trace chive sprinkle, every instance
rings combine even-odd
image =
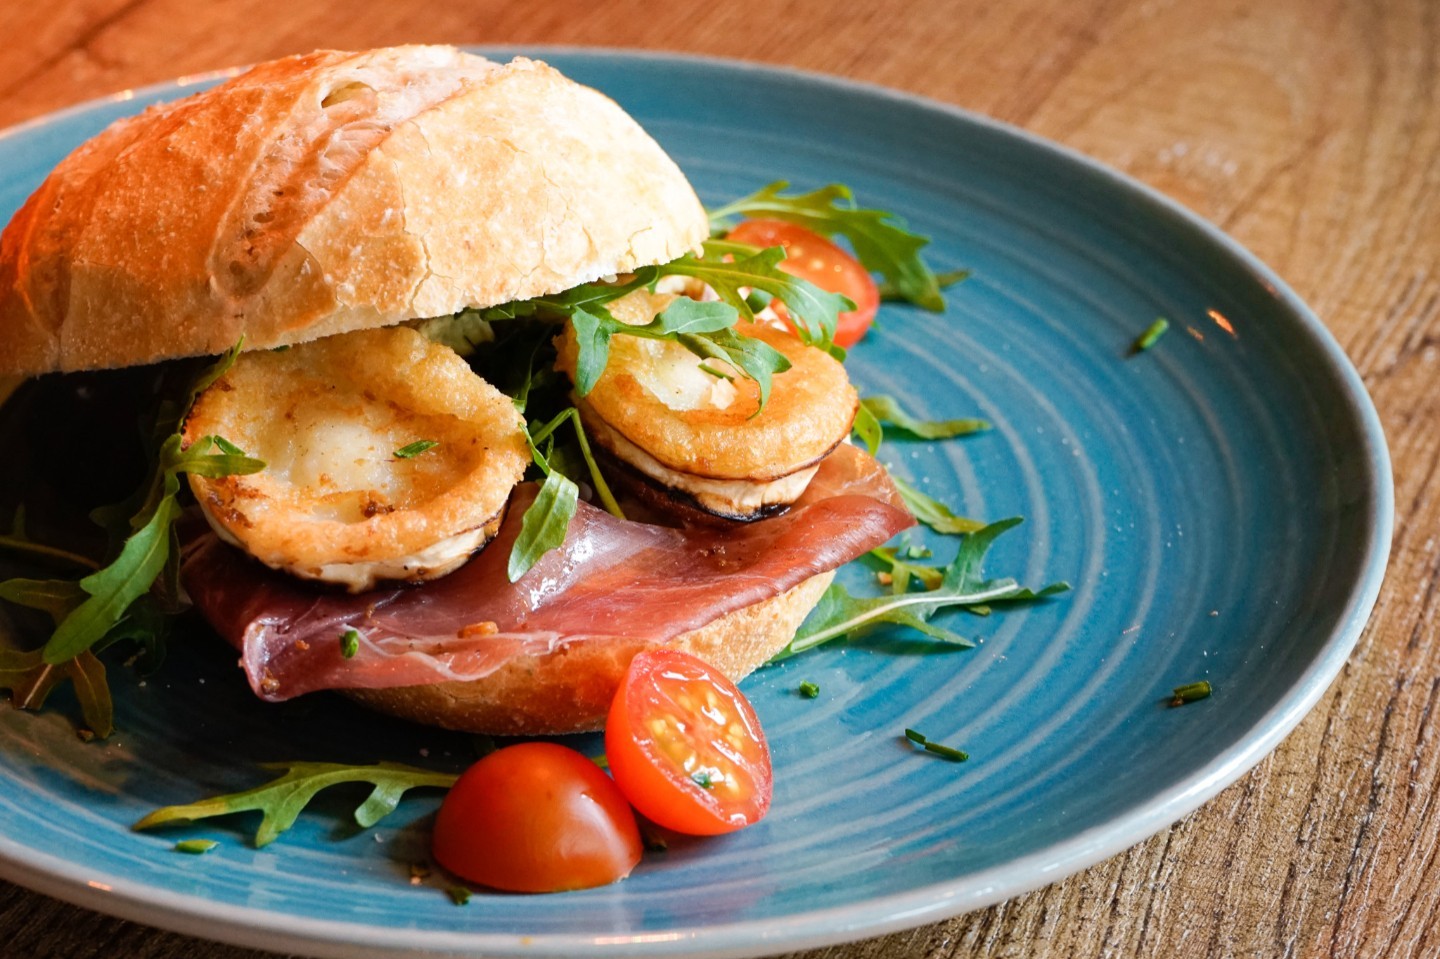
[[[954,762],[962,762],[968,760],[968,753],[958,749],[941,744],[927,741],[924,747],[926,751]]]
[[[394,451],[393,456],[399,459],[409,459],[417,456],[440,445],[438,441],[430,440],[419,440]]]
[[[810,681],[804,681],[799,684],[798,691],[800,695],[811,700],[819,696],[820,690],[819,686],[815,683]]]
[[[714,781],[710,771],[701,769],[692,774],[691,779],[700,787],[708,790],[714,788]]]
[[[1170,702],[1170,707],[1176,707],[1207,698],[1212,694],[1212,688],[1210,682],[1202,680],[1173,688],[1173,697]]]
[[[968,760],[968,753],[955,748],[931,741],[921,733],[913,729],[907,728],[904,732],[905,737],[909,742],[922,747],[925,751],[954,762],[962,762]]]
[[[358,631],[353,628],[349,628],[343,632],[340,638],[341,654],[343,658],[350,659],[354,657],[358,651],[360,637]]]
[[[471,890],[462,886],[452,886],[447,889],[447,893],[452,902],[458,906],[467,905],[471,898]]]
[[[1170,327],[1167,319],[1160,317],[1155,320],[1134,342],[1132,346],[1132,355],[1149,350]]]
[[[214,444],[224,453],[229,455],[242,456],[246,454],[237,446],[223,437],[216,434],[213,438]]]
[[[220,844],[216,841],[207,839],[190,839],[176,842],[174,849],[179,852],[194,855],[202,855],[214,849]]]

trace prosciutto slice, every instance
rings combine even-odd
[[[390,687],[482,678],[518,655],[545,654],[564,644],[626,638],[662,642],[730,612],[773,597],[811,577],[856,558],[914,522],[883,469],[864,453],[844,444],[826,458],[803,497],[784,514],[757,522],[669,527],[625,521],[581,502],[563,546],[548,553],[516,583],[509,583],[505,568],[525,508],[535,495],[533,484],[520,487],[496,539],[456,573],[419,586],[400,586],[353,595],[322,590],[262,566],[208,532],[189,544],[181,574],[192,600],[218,632],[239,649],[250,684],[259,697],[275,702],[320,689]],[[352,628],[359,635],[358,648],[350,658],[343,656],[341,636]]]

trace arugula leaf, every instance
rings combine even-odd
[[[792,289],[798,302],[809,303],[809,316],[822,316],[829,309],[830,336],[833,332],[835,312],[830,301],[834,296],[775,269],[762,276],[747,267],[720,261],[701,261],[689,256],[668,265],[643,268],[624,284],[588,283],[557,295],[501,305],[483,311],[488,319],[513,319],[519,317],[569,317],[577,346],[575,388],[578,395],[588,396],[607,366],[612,336],[623,335],[677,342],[703,360],[719,359],[758,383],[761,409],[769,397],[772,375],[790,368],[789,360],[763,342],[739,336],[733,328],[742,316],[753,320],[753,314],[738,292],[742,285],[752,282]],[[663,275],[700,275],[730,278],[721,284],[732,293],[731,302],[699,301],[680,296],[647,324],[630,325],[616,320],[605,305],[641,287],[652,286]],[[784,258],[778,247],[762,258],[762,262]],[[713,375],[727,376],[722,370],[701,366]]]
[[[957,437],[990,430],[992,426],[987,420],[972,418],[945,420],[922,420],[907,413],[893,397],[886,394],[862,398],[861,405],[878,422],[895,427],[918,438],[931,440]]]
[[[57,625],[77,606],[83,601],[86,594],[77,582],[65,580],[43,580],[15,578],[0,583],[0,597],[16,604],[48,612]]]
[[[163,444],[157,466],[157,481],[144,508],[131,519],[133,533],[126,539],[118,556],[107,566],[79,580],[79,586],[89,596],[66,616],[44,647],[45,661],[57,665],[94,646],[119,622],[132,604],[148,592],[176,554],[172,525],[181,511],[177,498],[180,488],[179,473],[191,472],[210,477],[257,472],[265,463],[243,455],[205,453],[214,440],[208,436],[182,451],[180,433],[174,433]]]
[[[736,317],[735,309],[724,303],[696,301],[682,296],[673,301],[647,325],[622,324],[601,307],[592,306],[593,312],[578,308],[571,316],[577,345],[575,388],[578,395],[585,396],[593,389],[608,362],[610,337],[620,334],[679,343],[704,360],[719,359],[757,382],[760,397],[759,408],[763,409],[771,391],[772,375],[789,369],[791,364],[780,352],[761,341],[737,335],[733,327]],[[725,375],[711,369],[713,375]]]
[[[883,430],[881,424],[870,409],[862,402],[857,408],[856,415],[851,427],[852,434],[865,446],[872,458],[876,455],[883,440]]]
[[[174,498],[180,484],[172,477],[167,484],[165,496],[144,525],[126,540],[121,552],[112,564],[79,581],[79,586],[90,596],[66,616],[44,647],[45,662],[55,665],[77,656],[98,642],[113,625],[117,623],[132,603],[148,591],[163,569],[170,554],[169,527],[181,510]]]
[[[166,405],[157,424],[156,435],[168,433],[159,447],[155,470],[146,485],[125,506],[134,510],[127,523],[119,520],[124,514],[114,509],[97,511],[99,520],[125,536],[112,562],[74,583],[66,580],[41,581],[21,579],[0,583],[0,597],[49,610],[58,619],[56,629],[43,648],[43,661],[57,667],[116,636],[134,638],[146,620],[137,616],[119,630],[128,610],[159,581],[168,606],[174,604],[178,595],[178,547],[172,524],[181,511],[177,499],[180,488],[179,474],[189,472],[209,477],[255,472],[264,467],[264,462],[235,452],[232,444],[207,435],[183,450],[180,429],[196,397],[218,379],[234,361],[242,344],[238,343],[196,379],[183,406]],[[220,447],[221,454],[209,454],[211,447]]]
[[[578,486],[556,469],[547,475],[535,500],[524,514],[520,532],[512,548],[507,567],[507,577],[514,583],[533,567],[545,553],[562,545],[578,504]]]
[[[375,786],[369,796],[356,810],[353,818],[361,828],[370,828],[395,809],[406,790],[419,787],[450,788],[458,776],[387,762],[364,766],[311,762],[298,762],[285,764],[267,764],[265,768],[287,770],[280,777],[262,786],[240,792],[211,797],[191,804],[170,806],[155,810],[131,826],[138,831],[178,822],[188,822],[240,812],[259,811],[263,817],[253,840],[257,848],[267,845],[292,826],[300,813],[322,789],[342,783],[365,782]]]
[[[936,589],[943,580],[944,568],[914,563],[900,557],[898,547],[881,547],[870,551],[867,555],[888,567],[890,578],[890,592],[898,594],[908,592],[912,579],[919,582],[924,589]]]
[[[161,469],[166,473],[192,473],[209,478],[218,478],[231,475],[246,475],[262,471],[266,465],[264,461],[243,454],[232,444],[217,437],[207,435],[198,439],[186,449],[181,449],[181,438],[178,433],[168,437],[162,446],[159,461]],[[212,454],[207,451],[213,445],[222,450],[221,454]]]
[[[46,663],[40,650],[22,651],[0,648],[0,688],[11,691],[11,702],[16,708],[37,710],[41,708],[51,692],[64,681],[71,681],[85,723],[94,737],[105,738],[113,732],[113,704],[105,677],[105,667],[95,655],[87,651],[61,664]]]
[[[544,473],[545,479],[536,497],[523,516],[520,530],[507,561],[507,578],[514,583],[533,567],[545,553],[562,545],[578,506],[579,494],[578,485],[554,465],[554,431],[567,420],[573,423],[582,454],[591,471],[597,490],[615,515],[622,515],[591,454],[577,410],[570,406],[534,432],[527,427],[526,436],[534,464]],[[548,452],[540,451],[543,443]]]
[[[756,410],[751,416],[758,415],[767,403],[772,387],[772,376],[790,369],[791,364],[785,356],[762,341],[738,335],[733,329],[724,329],[704,338],[689,334],[680,335],[679,341],[694,353],[707,359],[718,359],[743,372],[757,384],[759,396]],[[701,368],[715,375],[723,375],[703,364]]]
[[[116,642],[127,641],[135,643],[140,651],[135,665],[143,676],[156,671],[163,662],[166,652],[166,640],[172,624],[172,617],[179,611],[169,598],[162,599],[157,596],[158,588],[150,594],[139,598],[126,612],[123,618],[91,649],[97,654]]]
[[[0,550],[6,550],[27,553],[44,559],[57,561],[93,570],[98,569],[99,564],[89,557],[33,541],[28,535],[25,528],[25,511],[23,505],[16,508],[12,521],[12,527],[9,534],[0,534]]]
[[[673,335],[718,333],[729,330],[735,325],[737,315],[734,309],[727,304],[713,301],[700,301],[685,297],[679,297],[673,301],[648,325],[629,328],[628,332],[634,335],[648,334],[652,330],[661,337],[668,338]]]
[[[770,184],[750,196],[719,207],[709,213],[712,229],[724,232],[734,218],[750,216],[769,217],[791,221],[825,236],[843,235],[849,241],[862,265],[884,276],[887,288],[899,296],[928,310],[939,312],[945,308],[938,280],[919,253],[929,242],[928,238],[909,232],[899,219],[887,211],[858,208],[848,187],[834,183],[808,193],[786,196],[780,194],[790,185],[783,180]]]
[[[902,478],[892,473],[890,478],[900,493],[906,505],[919,521],[937,532],[948,535],[972,533],[986,527],[985,523],[955,514],[949,507],[920,490]]]
[[[937,611],[948,607],[965,608],[1003,600],[1024,601],[1055,595],[1068,589],[1068,584],[1056,583],[1038,592],[1019,585],[1013,578],[985,579],[982,574],[983,558],[997,537],[1022,522],[1019,516],[995,522],[962,537],[955,559],[945,568],[940,584],[932,590],[874,597],[854,597],[839,583],[832,584],[791,641],[771,661],[782,659],[828,642],[885,623],[909,627],[950,646],[971,646],[970,641],[929,621]]]
[[[745,320],[754,321],[754,312],[743,291],[757,289],[783,300],[802,341],[827,350],[842,359],[845,352],[833,343],[839,313],[855,309],[855,304],[845,296],[824,290],[807,281],[781,270],[778,265],[785,257],[784,249],[778,246],[760,250],[722,241],[705,241],[705,257],[697,258],[689,254],[662,267],[664,274],[690,276],[706,283]],[[730,262],[720,258],[727,253],[735,256]]]
[[[623,325],[617,321],[603,307],[593,306],[593,312],[578,307],[570,315],[571,324],[574,330],[577,347],[575,386],[577,394],[583,397],[591,392],[608,364],[610,337]]]
[[[419,320],[412,327],[428,339],[448,346],[459,355],[467,358],[474,354],[479,346],[496,340],[493,325],[481,317],[481,311],[467,309],[455,314]]]
[[[950,287],[971,278],[972,271],[967,269],[956,269],[935,274],[936,285],[942,292]],[[906,299],[896,285],[887,280],[882,280],[877,286],[877,292],[882,300]]]

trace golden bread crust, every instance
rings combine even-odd
[[[66,158],[16,215],[0,239],[0,372],[21,374],[137,365],[180,356],[219,353],[245,335],[248,348],[264,348],[556,292],[599,277],[677,258],[707,234],[705,212],[678,168],[618,105],[539,62],[521,59],[502,66],[448,47],[415,46],[355,53],[323,51],[262,64],[218,87],[118,122]]]
[[[482,680],[380,689],[347,689],[342,692],[369,707],[411,721],[458,730],[505,735],[564,734],[602,729],[613,696],[632,658],[650,644],[610,640],[570,644],[546,655],[516,658]],[[832,571],[814,576],[774,598],[735,611],[680,636],[664,645],[693,653],[738,681],[785,646],[833,579]]]

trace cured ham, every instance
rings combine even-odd
[[[266,568],[207,532],[188,546],[181,576],[192,600],[218,632],[239,649],[251,686],[262,699],[279,701],[320,689],[392,687],[482,678],[516,656],[549,653],[563,644],[625,638],[662,642],[740,608],[774,597],[812,576],[856,558],[914,522],[882,468],[861,451],[844,444],[826,458],[804,495],[784,514],[756,522],[669,527],[622,520],[581,502],[563,546],[550,552],[514,584],[508,581],[505,566],[525,508],[536,494],[532,484],[519,487],[496,539],[457,572],[420,586],[400,586],[351,595],[316,588]]]

